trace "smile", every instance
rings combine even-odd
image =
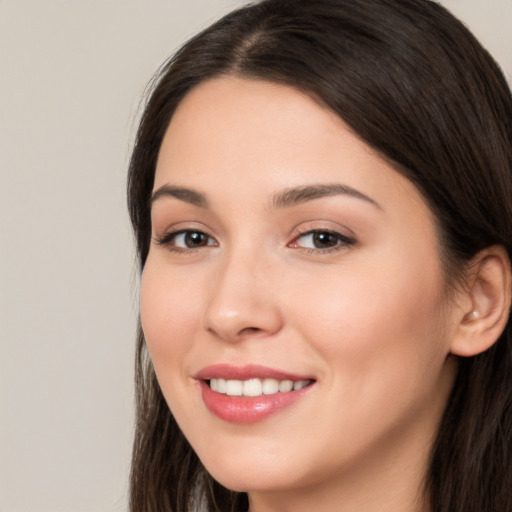
[[[203,369],[194,377],[199,383],[203,402],[208,410],[221,420],[231,423],[248,424],[259,422],[285,409],[305,397],[316,384],[316,379],[303,375],[297,375],[276,370],[266,367],[252,365],[241,367],[236,367],[229,365],[214,365]]]
[[[285,393],[293,391],[297,391],[311,384],[312,380],[301,380],[295,381],[287,379],[281,380],[270,378],[261,379],[259,378],[254,378],[246,380],[228,380],[220,378],[213,378],[209,380],[209,388],[218,393],[230,396],[235,396],[256,397],[264,395],[273,395],[279,393]]]

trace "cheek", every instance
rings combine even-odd
[[[200,317],[199,309],[201,292],[200,287],[193,286],[191,282],[180,282],[179,275],[173,274],[164,265],[160,265],[148,258],[141,278],[140,297],[140,309],[141,321],[148,349],[151,355],[155,369],[160,380],[160,368],[169,365],[176,366],[182,361],[182,357],[188,350],[190,346],[190,341],[195,328],[198,324]]]
[[[340,450],[334,450],[332,463],[336,464],[337,457],[355,455],[360,448],[380,439],[385,432],[403,433],[403,429],[415,424],[415,418],[428,418],[423,422],[426,426],[437,414],[445,395],[442,375],[447,351],[443,345],[442,280],[436,271],[430,273],[419,267],[407,269],[399,265],[373,271],[370,267],[340,274],[324,280],[320,277],[304,284],[308,292],[294,302],[296,323],[295,328],[314,351],[314,358],[322,369],[322,383],[330,404],[321,411],[329,410],[329,416],[319,411],[327,419],[322,423],[313,425],[321,437],[330,438],[334,435],[351,440],[350,445],[340,442]]]
[[[339,375],[347,377],[352,382],[373,376],[378,380],[385,372],[392,378],[393,374],[409,376],[427,365],[441,365],[446,353],[443,343],[443,297],[442,274],[438,268],[430,262],[430,269],[421,263],[405,264],[409,260],[406,256],[398,257],[395,252],[394,258],[387,261],[383,258],[381,266],[371,265],[351,266],[337,275],[315,276],[316,279],[303,283],[303,289],[309,291],[298,298],[289,297],[289,301],[295,300],[297,326],[314,346],[318,354],[337,365]]]

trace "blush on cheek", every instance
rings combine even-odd
[[[350,360],[364,365],[366,360],[386,352],[404,351],[404,355],[416,345],[421,344],[416,349],[420,352],[427,349],[419,340],[435,338],[439,328],[443,300],[440,276],[426,275],[419,266],[406,268],[395,268],[391,264],[387,269],[387,273],[378,272],[372,273],[371,268],[340,276],[335,284],[327,283],[323,286],[308,287],[313,290],[320,289],[322,294],[305,297],[296,307],[300,307],[302,318],[306,319],[303,325],[307,325],[310,340],[319,340],[317,349],[331,356],[335,355],[342,360]],[[411,283],[421,283],[417,286],[411,286]],[[325,296],[330,297],[327,302]]]
[[[201,287],[181,282],[176,275],[149,260],[141,278],[140,297],[140,310],[141,322],[148,350],[165,396],[166,390],[175,388],[175,384],[171,385],[168,381],[182,376],[184,372],[183,368],[188,356],[194,345],[201,319],[201,301],[199,295]]]

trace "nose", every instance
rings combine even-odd
[[[272,276],[274,272],[272,263],[262,257],[241,255],[232,255],[217,268],[216,274],[209,287],[204,322],[205,329],[219,339],[231,342],[236,342],[249,338],[262,338],[276,334],[282,328],[282,317],[277,296],[276,283]]]

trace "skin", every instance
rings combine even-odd
[[[191,204],[191,197],[162,194],[152,204],[153,238],[141,282],[141,317],[146,340],[163,393],[180,427],[209,472],[227,488],[249,492],[251,512],[290,511],[406,512],[429,510],[421,493],[429,451],[456,372],[449,348],[460,322],[460,307],[447,294],[433,216],[415,187],[355,136],[338,117],[298,91],[282,85],[237,78],[224,78],[202,83],[185,97],[171,120],[158,158],[154,191],[169,186],[191,189],[202,194],[209,205]],[[221,363],[238,366],[253,364],[314,377],[315,382],[298,402],[262,421],[248,425],[223,422],[205,407],[195,375],[205,366]],[[341,193],[276,207],[272,199],[290,188],[337,183],[365,195],[368,199]],[[203,246],[186,248],[184,236],[167,237],[166,244],[157,242],[174,230],[205,233]],[[310,232],[333,232],[332,247],[316,247]]]

